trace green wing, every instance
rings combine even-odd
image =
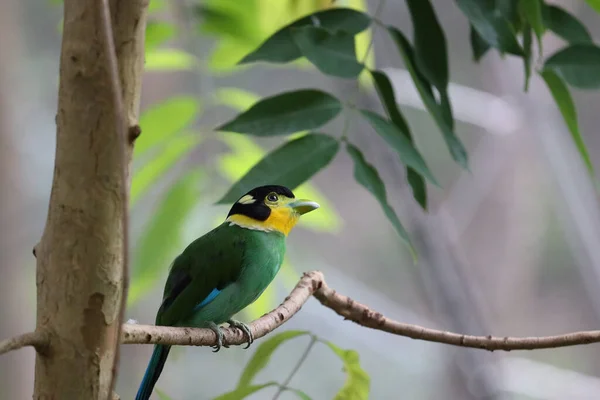
[[[193,242],[173,262],[165,286],[162,303],[156,318],[156,325],[174,326],[191,315],[196,307],[210,296],[236,280],[240,276],[246,245],[246,238],[236,229],[232,229],[228,223],[224,223]]]

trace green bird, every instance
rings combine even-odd
[[[209,328],[216,333],[218,341],[214,348],[217,352],[223,345],[223,333],[218,325],[226,322],[231,326],[242,330],[248,339],[247,349],[253,341],[252,333],[246,324],[232,319],[234,315],[255,301],[272,281],[280,269],[285,253],[285,239],[302,215],[318,208],[318,203],[308,200],[296,199],[291,190],[283,186],[269,185],[252,189],[238,200],[231,208],[225,221],[214,229],[190,243],[173,262],[165,285],[162,302],[156,317],[156,325],[168,326]],[[148,400],[163,368],[170,350],[169,345],[155,345],[152,355],[135,400]]]

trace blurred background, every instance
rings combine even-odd
[[[448,39],[452,97],[459,135],[469,150],[471,173],[461,170],[451,159],[435,123],[425,111],[391,40],[377,28],[362,33],[356,42],[359,58],[374,38],[372,64],[388,72],[417,143],[443,189],[429,187],[429,213],[424,213],[413,199],[396,155],[364,122],[353,119],[347,136],[362,148],[385,180],[390,200],[416,244],[421,259],[416,266],[373,197],[353,180],[351,159],[341,151],[330,166],[295,192],[320,202],[322,209],[306,216],[289,238],[286,264],[267,292],[239,318],[248,321],[278,305],[305,270],[322,269],[330,286],[396,320],[475,335],[522,336],[549,335],[600,327],[600,215],[596,193],[555,105],[542,81],[534,74],[528,94],[523,92],[523,62],[489,52],[478,66],[472,61],[467,20],[452,1],[437,0],[433,3]],[[142,134],[136,147],[132,193],[132,279],[127,317],[152,324],[161,299],[163,285],[171,260],[185,245],[223,220],[230,206],[213,205],[229,187],[282,139],[215,133],[211,129],[262,97],[297,88],[316,87],[374,110],[381,110],[372,87],[323,76],[306,62],[275,66],[262,64],[241,68],[234,64],[280,27],[312,11],[329,6],[329,1],[207,0],[151,0],[142,102]],[[47,211],[53,168],[62,5],[55,1],[2,0],[0,10],[0,339],[35,329],[35,259],[30,252],[41,236]],[[600,393],[600,345],[528,352],[490,353],[406,339],[363,328],[343,320],[312,298],[297,316],[279,330],[304,329],[342,348],[355,350],[370,379],[370,399],[593,399]],[[156,387],[174,399],[210,399],[234,388],[246,363],[263,339],[248,350],[236,347],[214,354],[207,348],[175,348]],[[332,399],[346,380],[341,361],[325,345],[317,344],[290,384],[316,399]],[[33,391],[34,350],[28,348],[0,357],[0,386],[3,399],[29,399]],[[123,399],[133,398],[152,351],[151,346],[123,345],[117,391]],[[595,166],[600,162],[599,110],[600,92],[574,91],[580,125]],[[284,381],[310,340],[305,335],[287,343],[278,349],[254,382]],[[412,36],[411,20],[403,1],[387,1],[378,18]],[[598,18],[582,1],[555,1],[582,20],[596,39],[600,37]],[[340,0],[335,3],[375,13],[380,0]],[[564,45],[558,38],[546,35],[543,49],[547,55]],[[339,134],[343,128],[341,116],[321,130]],[[268,388],[248,398],[271,399],[277,389]],[[280,399],[294,399],[298,395],[286,391]]]

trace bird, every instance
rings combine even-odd
[[[223,342],[223,334],[220,325],[227,322],[230,327],[240,329],[248,339],[246,349],[255,341],[249,326],[242,322],[234,320],[233,316],[255,301],[269,285],[278,273],[284,258],[286,238],[301,216],[318,208],[320,204],[306,199],[297,199],[289,188],[279,185],[266,185],[254,188],[239,198],[231,207],[224,222],[189,244],[172,262],[165,284],[162,301],[156,315],[155,325],[165,326],[210,328],[217,335],[217,344],[213,346],[215,352],[228,345]],[[152,354],[136,396],[136,400],[148,400],[161,373],[170,351],[170,345],[155,345]]]

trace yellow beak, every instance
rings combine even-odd
[[[292,208],[294,211],[301,215],[307,213],[316,209],[320,207],[319,204],[313,201],[308,200],[304,199],[298,199],[288,203],[288,207]]]

